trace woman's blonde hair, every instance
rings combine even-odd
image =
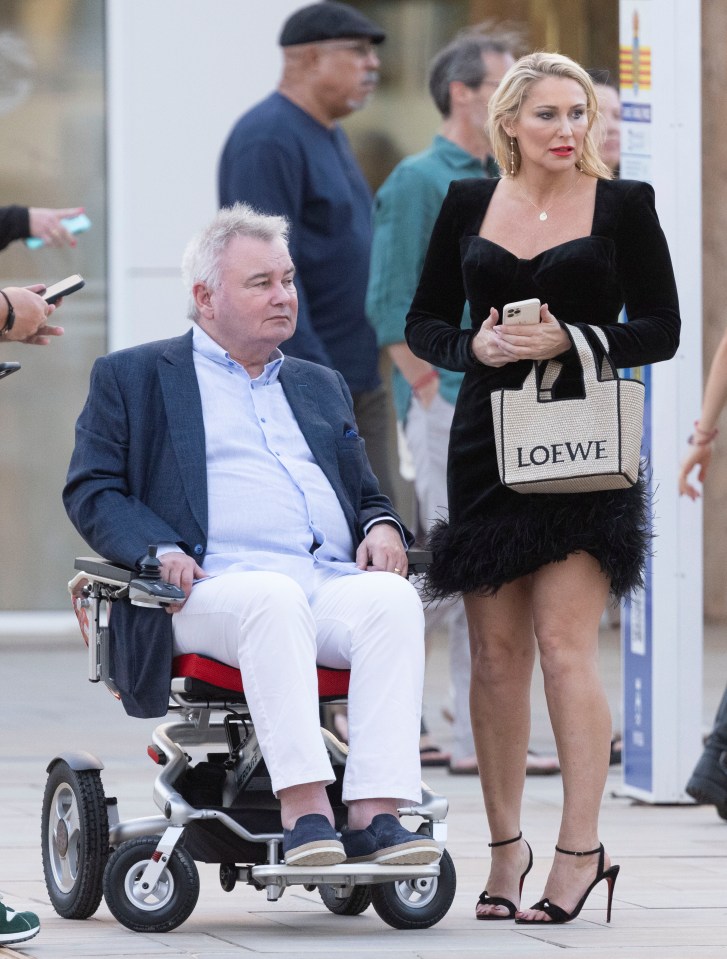
[[[488,130],[494,156],[505,176],[516,175],[520,168],[521,157],[517,140],[509,136],[504,128],[504,124],[517,118],[533,83],[548,77],[574,80],[583,88],[586,98],[586,110],[588,125],[579,164],[580,169],[587,174],[598,178],[611,179],[613,174],[599,156],[597,137],[601,132],[597,99],[592,80],[580,65],[566,56],[556,53],[534,52],[517,60],[505,75],[490,100]]]

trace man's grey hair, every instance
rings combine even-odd
[[[200,318],[193,294],[193,286],[199,282],[205,283],[210,290],[217,290],[221,281],[221,260],[230,241],[237,237],[251,238],[271,242],[280,238],[287,246],[289,234],[289,222],[285,217],[262,214],[246,204],[238,203],[231,207],[221,209],[209,225],[190,241],[185,250],[182,261],[182,280],[189,294],[187,313],[188,318],[195,322]]]
[[[507,28],[497,28],[492,20],[460,31],[450,43],[437,53],[430,65],[429,76],[429,87],[430,93],[441,115],[446,118],[451,114],[450,82],[458,81],[473,89],[478,88],[486,78],[486,71],[482,54],[491,53],[503,54],[510,53],[514,55],[521,42],[521,38],[514,30]]]

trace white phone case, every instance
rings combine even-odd
[[[540,312],[541,302],[536,298],[518,301],[507,304],[503,307],[502,320],[503,324],[512,324],[521,325],[536,324],[540,322]]]

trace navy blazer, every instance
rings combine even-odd
[[[91,547],[107,560],[134,568],[152,543],[175,542],[201,565],[207,549],[207,499],[205,438],[201,400],[193,361],[192,330],[183,336],[127,349],[97,359],[92,370],[90,392],[76,425],[76,442],[62,499],[72,523]],[[341,503],[354,543],[362,541],[366,523],[385,515],[397,517],[389,500],[381,493],[356,430],[351,397],[341,374],[307,361],[286,357],[280,372],[280,382],[307,443]],[[162,716],[167,711],[172,652],[172,619],[162,611],[146,610],[122,601],[114,604],[111,619],[111,672],[128,714],[141,717]],[[413,539],[405,529],[408,546]]]

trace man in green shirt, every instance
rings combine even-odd
[[[431,232],[451,180],[499,175],[486,133],[489,99],[513,61],[510,38],[487,33],[482,27],[464,31],[435,56],[430,68],[429,89],[442,118],[442,127],[427,150],[402,160],[377,192],[374,210],[374,232],[366,311],[376,331],[379,345],[387,348],[393,363],[392,388],[397,417],[413,462],[420,526],[425,529],[446,510],[446,468],[448,439],[456,399],[463,375],[434,367],[412,353],[404,341],[405,319],[417,286]],[[453,698],[454,738],[450,771],[454,773],[477,772],[469,712],[470,665],[468,635],[462,600],[433,612],[447,618]],[[436,625],[432,613],[427,627]],[[469,325],[468,309],[464,318]]]

